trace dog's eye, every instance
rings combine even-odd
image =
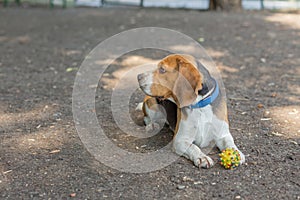
[[[162,67],[159,68],[159,73],[161,73],[162,74],[166,72],[166,70]]]

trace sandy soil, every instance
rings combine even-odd
[[[81,9],[8,8],[0,8],[0,162],[0,195],[1,199],[161,199],[300,199],[299,169],[300,159],[299,145],[300,141],[300,66],[300,15],[264,12],[218,13],[181,10],[125,8]],[[189,160],[181,158],[171,165],[158,171],[144,174],[123,173],[101,164],[90,155],[81,142],[75,129],[72,114],[72,88],[76,72],[84,58],[99,42],[123,30],[144,26],[153,26],[164,27],[180,31],[197,40],[201,38],[202,44],[216,63],[222,74],[227,91],[229,115],[232,133],[238,146],[246,155],[247,163],[233,171],[223,169],[219,164],[208,170],[195,168]],[[131,66],[130,55],[126,55],[108,69],[106,81],[100,83],[102,90],[98,89],[96,109],[98,118],[105,124],[114,142],[123,148],[135,151],[143,151],[141,147],[146,144],[146,151],[159,148],[172,139],[172,133],[165,128],[159,135],[147,140],[138,140],[119,134],[110,112],[110,99],[111,89],[118,78],[115,73],[123,65]],[[143,51],[132,53],[143,59],[158,59],[163,55],[156,52]],[[137,93],[133,98],[131,108],[141,99]],[[141,123],[141,116],[137,113],[133,113],[137,123]],[[217,152],[211,157],[217,162]]]

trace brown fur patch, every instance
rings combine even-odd
[[[220,93],[218,97],[214,102],[214,106],[212,106],[214,115],[216,115],[217,118],[221,120],[224,120],[227,124],[229,123],[228,118],[227,107],[226,100],[222,99],[222,91],[220,91]]]
[[[165,99],[171,97],[175,100],[177,107],[177,121],[176,126],[174,132],[175,136],[178,130],[180,121],[187,119],[187,114],[182,111],[181,107],[191,105],[198,95],[198,91],[202,89],[203,75],[198,70],[196,62],[193,57],[188,55],[183,55],[175,54],[166,57],[159,63],[157,69],[153,73],[153,83],[154,83],[151,87],[151,93],[153,97],[147,96],[145,97],[144,102],[151,110],[156,108],[152,106],[158,103],[155,97],[159,97]],[[226,111],[226,117],[227,115],[227,110],[226,103],[222,102],[218,107],[219,109],[215,110],[214,112],[219,118],[228,122],[227,118],[224,120],[224,111]],[[143,105],[143,110],[145,114],[145,109]],[[162,72],[160,68],[163,68]]]
[[[151,87],[151,94],[154,96],[166,98],[173,97],[179,107],[183,107],[188,105],[192,103],[196,99],[198,94],[198,90],[202,90],[202,76],[195,65],[195,61],[189,61],[193,59],[190,57],[189,59],[187,55],[181,55],[176,54],[165,57],[158,65],[158,67],[153,73],[153,83]]]
[[[154,106],[153,105],[157,104],[156,98],[146,95],[144,99],[144,101],[143,105],[142,110],[145,116],[147,116],[145,105],[147,105],[149,109],[154,109]]]

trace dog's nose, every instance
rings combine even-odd
[[[143,77],[143,75],[142,74],[138,74],[137,78],[139,82]]]

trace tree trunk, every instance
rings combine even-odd
[[[230,11],[228,10],[240,10],[242,9],[242,5],[241,0],[210,0],[209,5],[209,9],[212,10],[218,10],[218,9]]]

